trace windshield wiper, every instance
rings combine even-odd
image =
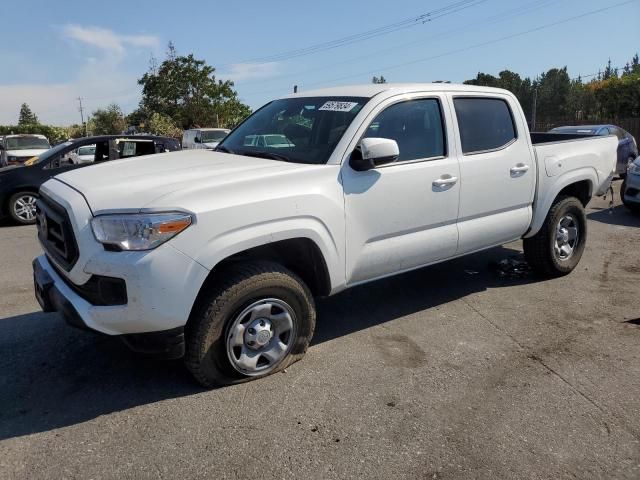
[[[295,162],[295,160],[285,155],[277,153],[272,152],[258,151],[254,151],[249,150],[245,151],[236,152],[240,155],[251,156],[260,158],[264,158],[283,161],[288,162]]]
[[[212,150],[217,151],[232,154],[236,153],[232,150],[224,146],[218,145]]]

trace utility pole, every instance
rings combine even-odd
[[[87,134],[86,129],[86,125],[84,121],[83,110],[82,102],[82,98],[80,97],[78,97],[79,105],[79,110],[81,117],[81,124],[83,128],[83,131],[85,138]]]
[[[531,131],[535,131],[536,125],[537,103],[537,88],[535,88],[533,94],[532,114],[531,117],[531,125],[530,129]]]

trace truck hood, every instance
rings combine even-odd
[[[191,150],[143,156],[124,160],[117,160],[73,170],[54,177],[80,192],[85,197],[93,213],[117,210],[135,210],[160,207],[189,208],[198,192],[210,192],[226,187],[238,188],[243,182],[262,181],[265,177],[276,176],[323,166],[297,164],[274,160],[242,156],[203,150]],[[190,201],[182,201],[186,198]]]

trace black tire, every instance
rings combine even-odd
[[[186,329],[186,346],[185,363],[188,369],[199,383],[206,387],[213,387],[239,383],[268,375],[280,371],[303,357],[308,347],[315,328],[316,313],[314,301],[310,291],[302,281],[293,273],[276,263],[262,261],[236,265],[219,274],[221,281],[206,285],[200,295]],[[230,328],[248,306],[260,301],[263,299],[278,299],[291,307],[295,326],[288,341],[288,353],[265,373],[242,374],[230,361],[232,353],[228,353],[227,343],[231,337]]]
[[[523,243],[525,258],[535,273],[544,277],[560,277],[568,274],[577,266],[584,251],[587,235],[587,223],[583,205],[576,197],[560,196],[555,199],[539,232],[531,238],[525,238]],[[568,217],[572,217],[577,225],[577,239],[570,256],[563,259],[555,249],[557,230],[560,221]]]
[[[29,191],[22,191],[14,194],[10,197],[7,206],[8,214],[14,222],[23,225],[30,225],[36,223],[35,212],[35,205],[32,213],[28,214],[23,210],[22,210],[19,202],[26,198],[32,198],[36,199],[39,198],[37,193]],[[23,200],[22,204],[24,204]]]

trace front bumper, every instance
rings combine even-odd
[[[95,329],[87,323],[80,312],[84,310],[83,299],[76,294],[52,268],[46,257],[40,256],[33,261],[34,294],[44,312],[59,312],[68,324],[74,327],[99,333],[106,333]],[[172,329],[143,333],[125,334],[119,335],[127,346],[133,351],[171,359],[179,358],[185,355],[184,327],[180,326]]]
[[[640,205],[640,175],[634,174],[627,174],[624,184],[625,184],[625,189],[623,193],[624,197],[624,201],[627,203],[631,203]]]

